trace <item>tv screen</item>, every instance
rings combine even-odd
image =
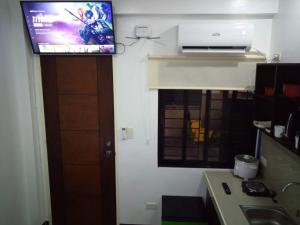
[[[32,44],[33,52],[37,54],[114,54],[116,50],[113,23],[112,3],[107,1],[75,2],[52,2],[30,1],[22,1],[21,5],[24,17]]]

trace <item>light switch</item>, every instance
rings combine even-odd
[[[122,140],[127,140],[127,133],[126,128],[121,128],[121,134]]]
[[[156,202],[146,202],[146,209],[151,210],[157,210],[158,207]]]

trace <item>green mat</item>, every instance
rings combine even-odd
[[[207,225],[207,223],[205,222],[185,222],[169,221],[162,221],[161,225]]]

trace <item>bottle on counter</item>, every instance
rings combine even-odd
[[[298,151],[299,147],[299,133],[297,133],[295,137],[295,149],[297,149]]]

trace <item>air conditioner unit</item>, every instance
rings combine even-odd
[[[202,53],[225,53],[240,54],[244,54],[250,50],[252,42],[254,30],[254,26],[252,24],[238,23],[219,23],[183,24],[178,26],[178,44],[181,52],[185,54]]]

